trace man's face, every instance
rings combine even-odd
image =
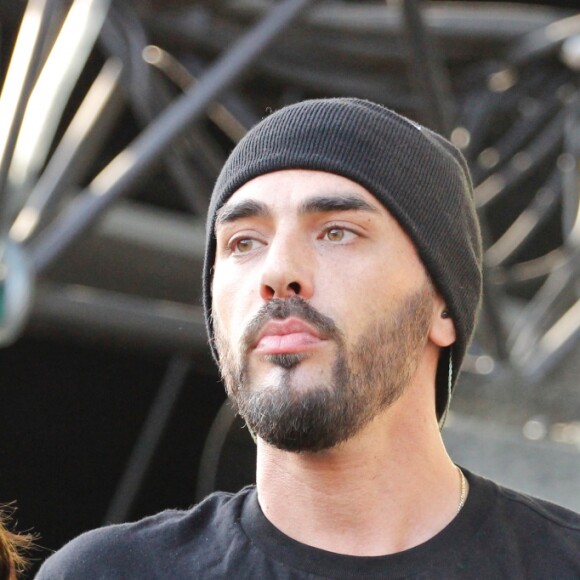
[[[267,443],[291,451],[319,451],[347,440],[398,399],[413,376],[423,354],[433,314],[433,289],[412,243],[388,211],[365,188],[344,177],[319,171],[284,170],[257,177],[240,188],[218,213],[216,229],[217,246],[212,288],[214,328],[222,373],[229,395],[252,430]]]

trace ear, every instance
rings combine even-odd
[[[433,305],[432,322],[429,334],[429,339],[437,346],[442,347],[446,347],[454,343],[456,339],[456,335],[455,326],[453,321],[447,310],[445,302],[441,296],[437,293],[433,301]]]

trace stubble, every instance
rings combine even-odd
[[[380,413],[390,406],[401,396],[416,370],[421,353],[426,343],[432,308],[433,290],[427,282],[421,289],[406,298],[388,313],[370,323],[352,345],[348,346],[342,333],[333,321],[316,310],[300,297],[272,300],[264,305],[248,326],[242,338],[237,359],[219,323],[215,324],[216,344],[220,359],[221,372],[230,399],[251,430],[269,444],[283,450],[295,452],[315,452],[331,448],[355,435]],[[336,342],[336,353],[328,381],[303,388],[296,384],[296,370],[304,358],[302,354],[267,355],[266,360],[280,369],[279,379],[276,383],[257,387],[253,382],[249,367],[249,357],[252,345],[261,328],[271,319],[284,319],[291,316],[299,318],[313,326],[327,339]]]

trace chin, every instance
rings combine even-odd
[[[264,360],[271,364],[272,364],[285,370],[290,370],[298,366],[306,357],[306,353],[281,353],[279,354],[270,354],[264,356]]]

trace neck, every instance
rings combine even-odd
[[[272,447],[258,439],[257,485],[259,502],[266,517],[281,531],[299,542],[332,552],[361,556],[371,556],[395,553],[423,543],[441,531],[457,514],[461,491],[461,481],[457,470],[446,453],[433,412],[423,414],[419,408],[409,412],[413,394],[409,393],[388,410],[374,419],[363,431],[348,441],[329,450],[316,453],[290,453]]]

